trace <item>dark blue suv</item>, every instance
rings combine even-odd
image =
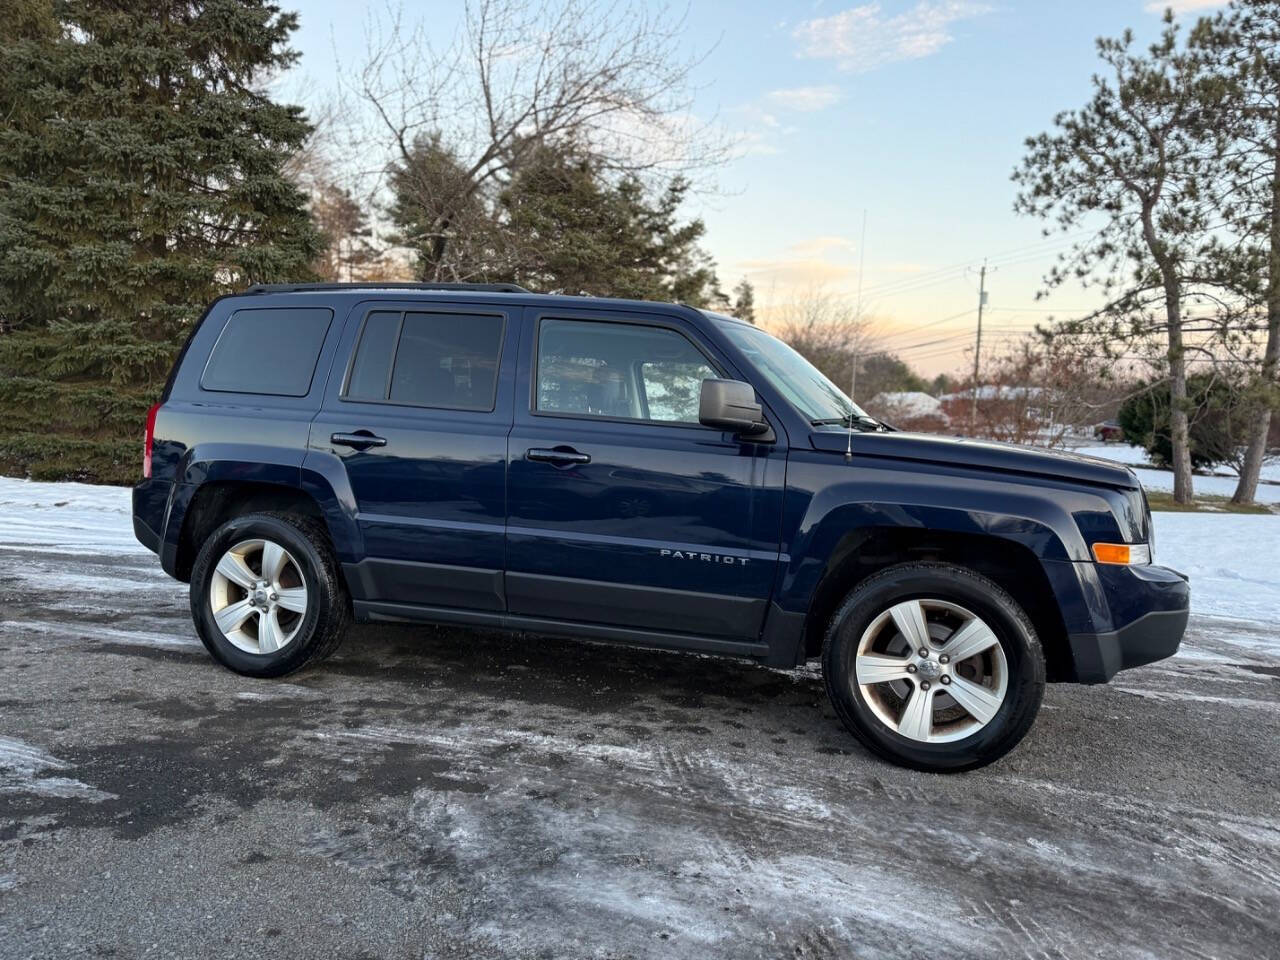
[[[1134,473],[1109,462],[1004,445],[897,432],[868,416],[797,353],[752,325],[682,305],[537,295],[509,285],[265,285],[216,301],[196,326],[147,422],[143,480],[134,490],[134,531],[173,577],[190,582],[192,616],[209,653],[232,670],[261,678],[285,675],[332,652],[351,619],[421,621],[562,635],[744,657],[786,668],[820,657],[835,711],[864,745],[895,761],[924,770],[963,770],[989,762],[1011,749],[1030,728],[1047,681],[1104,682],[1120,670],[1174,654],[1188,619],[1189,588],[1183,577],[1151,562],[1151,517]]]

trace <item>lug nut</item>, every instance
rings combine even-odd
[[[274,593],[270,593],[270,600],[274,602],[279,600],[278,599],[278,594]]]
[[[950,656],[944,654],[939,657],[939,662],[945,664],[950,661]]]
[[[908,673],[913,673],[917,672],[917,668],[915,664],[908,664],[906,668]]]
[[[951,682],[951,678],[948,676],[944,676],[940,678],[943,685],[949,685]]]
[[[921,648],[918,655],[922,658],[928,658],[929,654],[929,650],[926,648]]]
[[[921,684],[921,689],[926,691],[930,689],[931,684],[927,681],[923,681]]]

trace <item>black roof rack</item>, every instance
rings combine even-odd
[[[371,281],[367,282],[335,282],[256,284],[249,287],[245,293],[275,293],[305,291],[368,289],[394,289],[460,291],[496,293],[532,293],[527,289],[512,283],[419,282],[392,282]]]

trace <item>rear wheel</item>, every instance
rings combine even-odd
[[[287,514],[261,513],[235,518],[216,529],[199,551],[193,568],[190,595],[193,618],[202,642],[217,661],[240,674],[262,677],[282,676],[330,654],[338,645],[350,620],[349,602],[323,527],[310,517]]]
[[[995,583],[965,568],[939,563],[914,563],[890,568],[860,583],[833,618],[825,638],[823,663],[827,689],[839,716],[855,736],[876,753],[904,766],[933,771],[959,771],[988,764],[1011,750],[1031,727],[1043,696],[1045,663],[1033,626],[1015,600]]]

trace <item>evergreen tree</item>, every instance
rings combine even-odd
[[[496,194],[471,193],[463,205],[456,204],[456,179],[465,174],[453,152],[436,136],[418,141],[407,161],[392,168],[390,216],[400,232],[396,240],[413,250],[416,273],[424,280],[514,281],[536,291],[686,302],[696,306],[728,307],[711,260],[698,244],[706,231],[702,220],[683,221],[679,213],[689,185],[678,177],[653,197],[636,177],[606,178],[599,157],[570,146],[542,146],[527,152],[509,180]]]
[[[732,310],[733,315],[739,319],[754,325],[757,321],[754,306],[754,289],[752,284],[744,277],[737,286],[733,288],[734,298]]]
[[[863,397],[872,398],[883,392],[927,392],[930,384],[913,371],[909,365],[896,355],[887,353],[876,353],[865,358],[862,362],[858,376],[859,392]]]
[[[1245,299],[1243,343],[1233,344],[1233,352],[1253,361],[1254,373],[1245,391],[1249,428],[1234,503],[1251,503],[1255,498],[1275,410],[1280,409],[1280,0],[1235,0],[1226,11],[1200,21],[1191,35],[1191,47],[1220,83],[1207,87],[1202,124],[1206,136],[1225,139],[1225,174],[1216,186],[1215,206],[1223,222],[1231,225],[1233,235],[1212,248],[1226,285]],[[1260,356],[1251,355],[1252,329],[1259,319],[1265,334]]]
[[[263,90],[267,79],[297,58],[286,44],[297,18],[262,0],[154,0],[129,4],[71,0],[20,0],[0,45],[0,108],[7,120],[0,132],[0,314],[14,331],[0,338],[0,466],[47,476],[71,473],[93,479],[129,480],[136,472],[138,427],[192,322],[212,298],[254,282],[305,278],[321,246],[301,192],[281,169],[311,130],[299,107],[274,103]],[[49,427],[73,430],[79,440],[50,435]]]
[[[328,181],[321,181],[311,190],[310,208],[313,218],[327,245],[314,265],[314,270],[320,279],[338,282],[350,282],[362,279],[379,258],[373,239],[373,232],[365,208],[352,194],[351,190]]]
[[[1061,232],[1086,230],[1045,281],[1049,289],[1074,280],[1099,282],[1109,301],[1091,316],[1058,326],[1057,335],[1092,341],[1101,352],[1148,351],[1150,360],[1168,370],[1175,501],[1186,504],[1192,498],[1192,467],[1189,450],[1190,404],[1187,389],[1188,363],[1184,329],[1185,310],[1197,287],[1205,281],[1205,255],[1216,215],[1200,192],[1214,153],[1196,125],[1202,108],[1202,74],[1196,59],[1185,55],[1171,13],[1160,37],[1145,53],[1135,51],[1132,34],[1097,41],[1099,56],[1112,76],[1094,76],[1092,97],[1082,108],[1059,113],[1051,131],[1026,140],[1027,154],[1013,175],[1020,188],[1014,209],[1046,220]]]
[[[597,159],[575,149],[542,147],[519,170],[499,200],[504,245],[517,280],[541,291],[686,302],[696,306],[727,305],[710,259],[698,245],[706,230],[702,220],[680,222],[679,211],[689,184],[678,178],[655,198],[649,197],[640,181],[627,175],[614,185],[603,179]]]
[[[392,199],[386,212],[397,230],[390,241],[411,250],[416,277],[423,281],[510,281],[511,275],[502,273],[506,266],[496,256],[492,198],[482,189],[471,184],[462,161],[438,134],[417,137],[401,159],[390,166],[388,182]]]

